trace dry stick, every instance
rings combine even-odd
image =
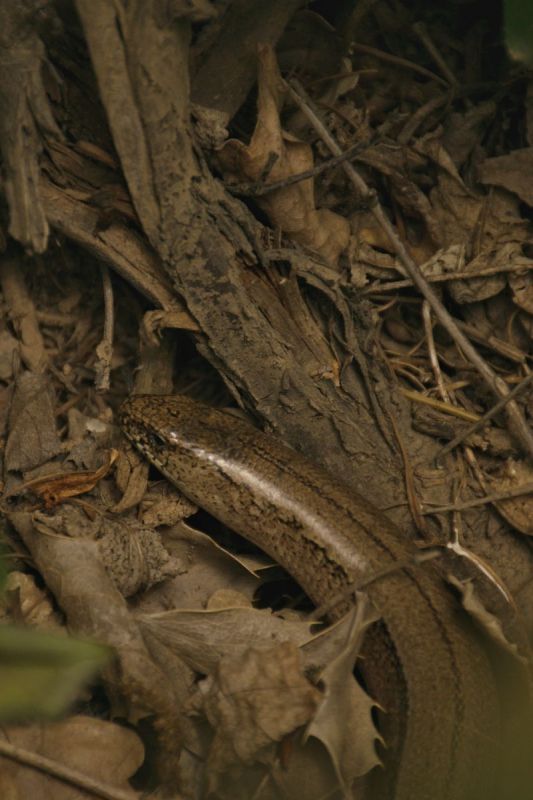
[[[413,62],[370,46],[357,43],[352,43],[349,48],[353,52],[359,52],[374,56],[380,60],[399,66],[418,73],[449,88],[448,82],[433,72]],[[293,85],[298,82],[292,81]],[[298,90],[300,92],[301,86]]]
[[[433,59],[440,70],[445,79],[454,87],[458,85],[457,79],[451,71],[449,67],[435,45],[423,23],[419,22],[413,25],[412,28],[429,54]]]
[[[113,348],[114,317],[113,298],[113,291],[108,266],[102,262],[100,265],[101,271],[104,305],[104,327],[102,339],[96,348],[96,353],[98,360],[96,366],[96,377],[95,381],[97,391],[101,392],[108,391],[110,387],[110,373]]]
[[[485,495],[474,499],[442,506],[437,506],[421,511],[424,516],[428,515],[439,514],[451,511],[462,511],[496,502],[498,502],[533,494],[533,482],[526,482],[516,487]]]
[[[340,164],[344,161],[359,155],[369,148],[373,147],[379,143],[379,139],[367,144],[356,144],[340,155],[332,158],[308,170],[268,184],[254,182],[243,184],[226,184],[227,190],[233,195],[258,197],[279,189],[287,187],[307,179],[315,177],[325,171],[333,168]]]
[[[89,792],[105,800],[134,800],[138,797],[137,793],[127,792],[99,782],[78,771],[46,757],[14,745],[4,740],[0,740],[0,755],[11,759],[23,765],[37,770],[57,779]]]
[[[456,273],[443,273],[426,277],[428,283],[450,282],[455,280],[470,279],[501,274],[509,272],[524,271],[524,265],[517,266],[509,265],[501,265],[482,270],[468,271],[464,270]],[[380,283],[375,283],[361,289],[363,295],[381,294],[394,291],[412,286],[412,281],[403,279],[405,280],[391,281]]]
[[[475,422],[460,433],[438,452],[435,458],[436,463],[441,461],[444,456],[456,447],[468,437],[483,427],[491,419],[502,410],[509,401],[513,399],[525,389],[533,380],[533,371],[528,376],[511,390],[508,395],[500,400],[485,414]]]
[[[393,248],[413,283],[429,303],[438,321],[450,334],[465,356],[476,369],[492,392],[499,398],[506,397],[509,391],[504,381],[496,375],[461,331],[426,280],[400,240],[377,199],[371,210],[378,223],[388,237]],[[340,155],[341,151],[338,145],[312,108],[304,90],[296,80],[292,80],[287,84],[291,96],[334,155]],[[528,454],[533,458],[533,433],[529,428],[516,402],[512,400],[505,406],[511,431]],[[359,193],[367,197],[375,196],[361,177],[350,163],[344,162],[342,167]]]

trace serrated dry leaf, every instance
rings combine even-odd
[[[313,154],[310,146],[282,129],[279,114],[282,103],[283,85],[272,47],[266,45],[259,48],[258,97],[258,113],[256,126],[249,145],[245,145],[236,139],[229,139],[218,152],[218,159],[225,176],[234,181],[258,182],[267,171],[266,184],[276,182],[310,169],[313,165]],[[339,256],[348,245],[350,237],[349,223],[346,219],[328,209],[317,209],[315,205],[313,179],[308,179],[255,198],[258,204],[268,216],[272,224],[288,234],[298,243],[315,251],[332,264],[337,263]]]
[[[321,672],[320,683],[324,690],[324,696],[312,721],[306,729],[305,738],[314,737],[320,740],[329,752],[340,785],[345,792],[349,791],[353,781],[381,763],[376,752],[376,741],[382,740],[372,720],[372,711],[376,704],[355,680],[353,671],[366,629],[379,618],[364,594],[357,593],[357,606],[350,614],[352,623],[349,638],[342,652]]]
[[[132,790],[128,780],[138,769],[144,760],[144,748],[138,736],[131,730],[106,721],[86,716],[75,716],[60,722],[25,726],[11,726],[2,728],[1,735],[12,744],[44,756],[112,787],[130,792],[132,800],[139,795]],[[4,797],[14,800],[86,800],[87,792],[12,760],[0,757],[0,771],[3,781]],[[5,794],[7,785],[12,794]]]

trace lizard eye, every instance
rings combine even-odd
[[[153,449],[158,450],[164,447],[169,446],[165,438],[157,432],[151,431],[148,437],[150,445]]]

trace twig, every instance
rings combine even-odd
[[[463,271],[455,273],[450,273],[426,276],[427,283],[437,283],[490,276],[510,272],[524,271],[524,265],[517,266],[509,265],[500,265],[483,270],[471,271]],[[380,294],[391,291],[396,291],[400,289],[412,287],[412,281],[403,279],[404,280],[393,281],[382,283],[375,283],[362,289],[362,294]]]
[[[422,511],[422,515],[438,514],[453,511],[462,511],[500,501],[503,501],[530,494],[533,494],[533,482],[527,482],[517,487],[492,493],[481,497],[466,501],[448,505],[435,507]]]
[[[352,43],[349,48],[353,52],[359,52],[374,56],[383,61],[391,63],[418,73],[447,87],[449,86],[448,82],[438,75],[423,67],[413,62],[369,46],[358,43]]]
[[[89,792],[105,800],[136,800],[139,794],[121,790],[95,780],[80,772],[44,756],[14,745],[0,738],[0,754],[26,766],[44,773],[49,776]]]
[[[413,24],[412,29],[418,37],[428,53],[432,57],[442,74],[450,85],[454,87],[458,84],[456,77],[454,76],[429,34],[426,27],[423,23],[420,22]]]
[[[406,145],[426,118],[440,107],[448,102],[450,97],[444,93],[432,98],[420,107],[409,118],[397,137],[398,144]]]
[[[427,300],[424,300],[422,306],[422,314],[430,362],[439,393],[442,401],[451,405],[449,395],[445,387],[435,345],[431,317],[431,309]]]
[[[249,196],[258,197],[269,193],[275,190],[287,187],[307,179],[315,177],[328,170],[333,168],[347,160],[352,158],[379,143],[379,138],[377,140],[367,144],[357,144],[350,148],[339,156],[335,156],[328,160],[305,171],[271,183],[267,184],[260,182],[255,182],[243,184],[226,184],[226,187],[231,194],[242,196]]]
[[[108,391],[110,387],[110,375],[113,346],[114,320],[113,295],[113,290],[108,267],[105,263],[100,264],[101,271],[104,305],[104,327],[102,339],[96,348],[96,353],[98,360],[95,367],[96,375],[95,382],[97,391],[101,392]]]
[[[475,422],[462,431],[439,451],[434,459],[436,463],[441,462],[444,456],[460,444],[467,438],[482,428],[486,423],[500,412],[510,400],[514,399],[519,394],[533,382],[533,371],[528,376],[511,390],[508,395],[497,402],[494,406]]]
[[[438,321],[446,329],[465,356],[476,369],[492,392],[499,398],[507,396],[509,391],[504,381],[496,375],[459,328],[430,285],[426,280],[404,246],[376,198],[371,210],[378,223],[388,237],[393,248],[413,283],[429,303]],[[340,155],[340,148],[312,108],[304,90],[297,81],[293,80],[288,83],[289,92],[302,111],[334,155]],[[510,429],[524,450],[533,458],[533,433],[529,428],[516,402],[512,400],[505,406]],[[362,197],[372,197],[372,193],[366,183],[349,162],[343,162],[342,167]]]
[[[479,416],[462,408],[450,404],[427,396],[413,390],[402,387],[400,391],[403,396],[413,401],[430,406],[443,413],[471,422],[478,422]]]

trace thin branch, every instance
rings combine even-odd
[[[226,184],[227,190],[232,194],[240,196],[249,196],[258,197],[269,193],[275,190],[287,187],[307,179],[315,177],[360,154],[379,143],[378,138],[376,141],[366,144],[356,144],[340,155],[334,157],[310,169],[277,181],[267,184],[260,182],[256,182],[241,184]]]
[[[96,388],[98,392],[108,391],[110,387],[110,380],[111,362],[113,351],[114,319],[113,289],[107,264],[101,263],[100,266],[101,270],[102,284],[104,303],[104,327],[102,339],[96,348],[96,354],[98,359],[96,365]]]

